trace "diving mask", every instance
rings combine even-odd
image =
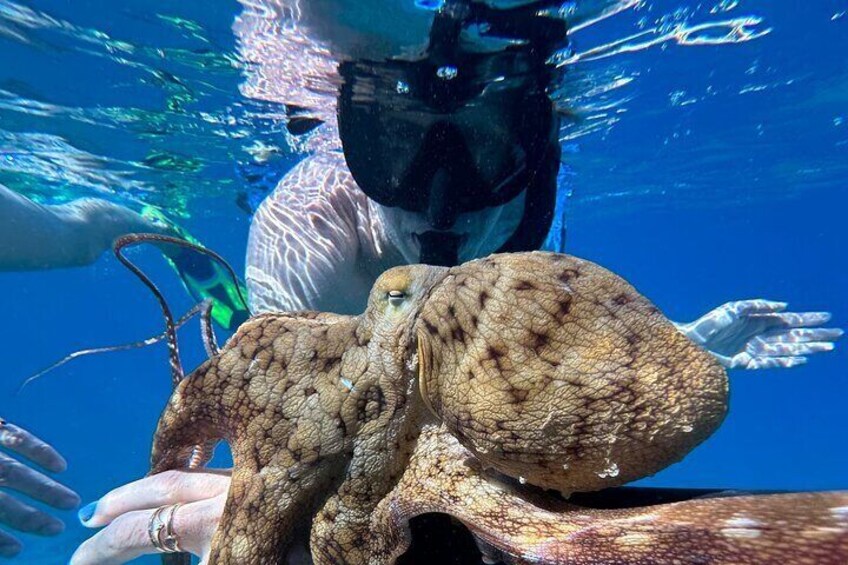
[[[500,11],[478,2],[447,2],[435,17],[425,58],[417,61],[349,61],[339,65],[342,79],[338,107],[338,124],[346,162],[359,187],[376,203],[426,215],[436,230],[450,229],[460,214],[503,205],[550,175],[539,173],[551,169],[550,159],[558,159],[558,152],[550,149],[557,144],[558,118],[548,92],[553,70],[546,62],[554,49],[565,46],[565,22],[541,16],[539,4]],[[511,41],[508,47],[495,52],[475,52],[462,42],[465,33],[470,29],[485,29]]]

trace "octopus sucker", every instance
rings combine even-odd
[[[570,256],[536,252],[496,255],[448,269],[418,265],[390,269],[375,282],[364,314],[347,316],[309,312],[268,314],[249,319],[221,349],[178,385],[159,422],[152,453],[153,472],[188,467],[195,447],[228,441],[234,457],[233,479],[224,512],[213,540],[209,563],[281,564],[307,542],[313,563],[388,564],[400,562],[412,543],[410,521],[434,513],[451,515],[468,529],[485,560],[513,563],[840,563],[848,562],[848,535],[840,509],[848,506],[848,493],[810,493],[702,498],[632,507],[602,508],[563,499],[556,492],[585,493],[619,486],[657,472],[680,459],[715,431],[727,413],[728,375],[712,356],[689,340],[626,281],[596,264]]]

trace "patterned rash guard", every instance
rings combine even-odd
[[[246,262],[246,277],[251,312],[302,310],[306,309],[348,311],[356,310],[350,304],[358,305],[375,271],[399,263],[400,257],[384,253],[380,245],[385,240],[369,206],[367,197],[355,187],[353,179],[344,167],[339,166],[340,158],[331,153],[309,157],[292,169],[258,208],[251,225]]]

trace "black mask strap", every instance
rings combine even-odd
[[[530,183],[525,198],[525,206],[521,221],[515,232],[497,252],[501,253],[512,252],[521,252],[539,249],[545,241],[552,224],[556,206],[557,180],[560,164],[560,149],[558,144],[553,144],[548,148],[546,157],[537,173],[539,178]]]

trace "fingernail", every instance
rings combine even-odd
[[[90,503],[83,507],[78,511],[78,517],[81,523],[84,525],[94,516],[99,500],[94,502]]]

